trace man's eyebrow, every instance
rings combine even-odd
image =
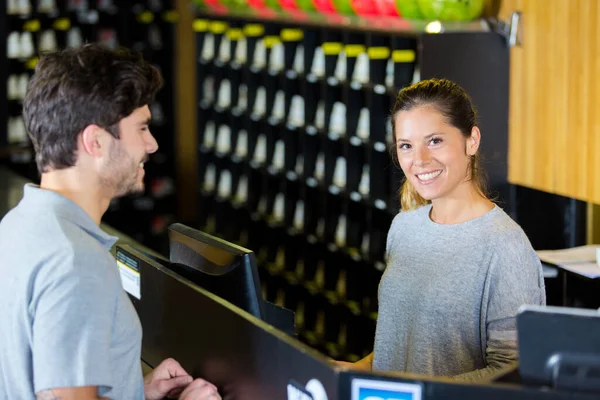
[[[150,117],[145,120],[142,121],[138,124],[141,126],[146,125],[150,125],[151,121],[151,117]]]

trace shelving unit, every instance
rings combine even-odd
[[[506,202],[507,109],[508,51],[503,39],[490,31],[484,20],[468,24],[412,23],[402,20],[379,23],[358,18],[315,16],[262,16],[246,11],[223,13],[201,10],[194,25],[197,36],[199,199],[200,228],[246,246],[257,253],[266,298],[296,311],[300,339],[337,359],[357,360],[372,351],[377,308],[377,288],[385,263],[386,236],[391,222],[399,209],[398,189],[404,176],[390,158],[391,128],[388,118],[397,90],[424,77],[446,77],[459,83],[471,94],[480,114],[486,168],[494,193]]]
[[[156,0],[144,1],[135,0],[49,1],[29,1],[29,9],[9,10],[10,4],[0,10],[0,33],[4,33],[0,50],[5,54],[0,60],[2,71],[8,71],[0,80],[0,107],[0,160],[21,174],[34,181],[39,179],[33,156],[33,152],[20,117],[26,82],[33,72],[40,53],[70,46],[75,47],[87,42],[101,42],[111,47],[121,45],[141,51],[147,60],[159,67],[165,80],[165,86],[151,106],[153,117],[152,131],[161,147],[146,165],[146,191],[143,195],[115,200],[105,216],[105,221],[144,244],[162,251],[167,245],[165,229],[168,224],[175,220],[176,210],[175,198],[176,192],[174,160],[173,61],[174,24],[178,18],[171,1]],[[46,9],[39,9],[44,3],[53,7]],[[8,2],[20,5],[28,2]]]
[[[2,117],[2,138],[0,142],[4,144],[3,158],[7,159],[12,168],[32,179],[38,179],[33,157],[33,153],[21,116],[21,109],[27,83],[35,67],[41,53],[69,46],[77,46],[86,41],[93,40],[97,37],[108,43],[115,37],[115,11],[106,1],[97,7],[84,7],[84,3],[52,2],[42,1],[12,2],[6,3],[1,12],[1,22],[3,34],[2,62],[5,66],[0,95],[5,106],[0,112]]]

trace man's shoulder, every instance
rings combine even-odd
[[[6,255],[17,262],[33,265],[38,264],[53,264],[57,273],[66,272],[65,269],[99,265],[103,266],[114,261],[112,255],[90,234],[81,227],[72,221],[48,210],[44,213],[34,210],[26,210],[16,207],[7,214],[0,223],[0,249],[12,255]]]
[[[0,249],[8,256],[12,255],[22,257],[35,256],[35,254],[59,247],[64,240],[64,235],[61,234],[60,225],[55,216],[50,212],[45,213],[38,209],[31,209],[19,205],[7,213],[0,222]]]

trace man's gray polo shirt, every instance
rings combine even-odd
[[[141,326],[135,310],[122,287],[115,260],[109,252],[118,238],[107,235],[77,204],[57,193],[41,189],[33,185],[25,185],[23,200],[0,221],[0,400],[33,399],[37,392],[50,388],[88,386],[99,386],[99,395],[115,399],[144,399],[143,382],[140,362],[141,340]]]

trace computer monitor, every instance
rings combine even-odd
[[[186,279],[216,295],[245,311],[262,320],[291,335],[295,334],[295,324],[294,315],[291,311],[267,302],[263,299],[255,255],[252,251],[190,227],[180,223],[176,223],[169,226],[168,230],[170,243],[169,268]]]
[[[168,229],[170,246],[170,268],[185,278],[235,305],[258,318],[265,319],[264,305],[256,263],[255,255],[252,251],[179,223],[169,225]]]
[[[545,306],[523,306],[519,311],[517,318],[519,357],[519,371],[523,383],[529,384],[549,386],[559,390],[600,392],[600,313],[595,310]]]

